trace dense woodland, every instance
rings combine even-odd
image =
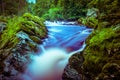
[[[98,8],[101,14],[102,13],[108,14],[117,13],[119,10],[120,12],[119,7],[120,3],[119,0],[113,0],[115,1],[109,0],[104,1],[102,0],[36,0],[36,4],[32,3],[27,3],[27,1],[25,0],[13,0],[15,1],[7,0],[0,0],[0,14],[3,15],[17,15],[15,14],[19,15],[25,13],[25,12],[29,12],[40,17],[42,17],[49,20],[53,20],[70,19],[77,19],[81,17],[85,17],[87,12],[87,9],[94,7],[94,8]]]
[[[16,14],[18,15],[24,12],[30,12],[35,15],[37,15],[46,19],[53,20],[69,19],[77,19],[81,16],[85,16],[86,15],[86,11],[87,5],[91,0],[45,0],[47,1],[43,0],[37,0],[36,3],[36,4],[31,3],[27,3],[26,0],[13,0],[15,1],[7,0],[8,1],[4,0],[0,0],[0,11],[1,15],[16,15]]]

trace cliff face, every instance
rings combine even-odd
[[[87,45],[83,52],[79,53],[77,53],[70,58],[69,63],[65,70],[65,73],[68,74],[69,71],[70,73],[70,68],[68,72],[67,70],[69,66],[73,69],[77,71],[76,72],[79,76],[77,77],[81,77],[81,80],[119,80],[120,78],[120,19],[119,21],[120,15],[120,11],[118,7],[119,7],[119,1],[117,0],[112,1],[110,0],[103,1],[101,0],[95,0],[91,1],[92,2],[88,4],[89,6],[93,5],[94,9],[98,10],[97,11],[97,16],[94,16],[95,13],[89,16],[88,14],[86,17],[87,18],[82,18],[77,21],[81,24],[86,25],[89,27],[95,28],[91,35],[87,38],[86,43]],[[69,77],[69,75],[66,75],[64,80],[78,80],[80,79],[72,78],[68,79]],[[91,14],[93,11],[94,13],[93,8],[89,10],[89,14],[91,10]],[[80,60],[83,59],[82,61]],[[81,57],[78,57],[79,56]]]
[[[34,16],[28,13],[25,13],[23,16],[19,17],[14,16],[13,18],[1,18],[0,21],[0,29],[1,27],[0,34],[0,64],[1,62],[0,69],[0,79],[5,80],[18,80],[20,73],[23,73],[25,69],[26,68],[28,63],[30,63],[31,59],[30,58],[32,54],[34,54],[35,51],[37,51],[38,45],[38,44],[42,43],[42,39],[44,39],[47,35],[47,30],[43,23],[43,20],[36,16]]]

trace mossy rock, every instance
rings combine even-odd
[[[86,26],[92,28],[96,28],[98,25],[98,19],[94,17],[85,17],[87,18],[82,18],[78,19],[78,23]]]
[[[39,16],[34,16],[29,13],[25,13],[23,16],[23,18],[24,18],[30,22],[25,23],[28,27],[30,28],[33,29],[34,29],[35,35],[36,33],[38,37],[43,38],[46,36],[47,32],[47,30],[44,24],[43,23],[44,19],[37,17]],[[26,24],[30,24],[29,23],[34,27],[31,27],[32,26],[29,27],[29,25]],[[36,27],[33,26],[35,25]]]
[[[0,50],[4,49],[15,48],[20,41],[21,40],[17,37],[17,33],[19,33],[21,31],[26,32],[24,33],[28,34],[28,37],[33,36],[37,36],[35,37],[37,38],[33,37],[35,38],[32,37],[33,41],[36,41],[32,43],[29,43],[29,47],[32,48],[30,49],[35,51],[37,46],[35,45],[37,44],[33,44],[39,42],[38,37],[40,40],[40,38],[42,39],[46,37],[47,35],[47,30],[44,24],[43,25],[43,20],[42,20],[38,17],[37,16],[33,16],[32,14],[27,13],[25,14],[21,17],[14,16],[13,18],[7,20],[7,22],[5,30],[3,30],[1,35],[0,36],[1,40],[0,38]],[[1,53],[0,54],[0,55],[5,54],[7,54],[3,52]],[[28,17],[29,16],[31,17]]]
[[[35,36],[30,36],[30,39],[39,44],[42,43],[41,39]]]
[[[0,16],[0,22],[2,22],[7,23],[8,18],[3,17],[5,16]]]
[[[82,64],[84,60],[82,51],[81,53],[76,53],[70,57],[69,61],[69,65],[74,69],[75,69],[79,72],[81,72],[81,70]]]
[[[115,61],[120,62],[120,58],[119,60],[120,56],[120,32],[119,34],[120,29],[119,25],[114,25],[116,26],[111,26],[111,28],[104,28],[100,30],[96,30],[91,34],[86,42],[87,42],[87,45],[84,51],[84,53],[87,53],[85,54],[84,55],[85,61],[83,63],[83,70],[85,75],[88,76],[89,76],[89,78],[93,80],[99,75],[103,73],[101,73],[103,69],[107,63],[111,63]]]
[[[27,19],[27,20],[35,22],[35,23],[41,25],[38,27],[40,27],[44,26],[43,22],[46,21],[44,19],[40,18],[37,16],[33,16],[33,15],[29,13],[25,13],[23,16],[23,18]]]
[[[120,64],[114,63],[108,63],[106,64],[105,64],[103,68],[101,73],[100,73],[98,77],[97,78],[96,76],[97,80],[119,80],[120,78]]]
[[[84,51],[85,55],[84,53],[83,55],[85,59],[83,63],[83,71],[85,75],[85,76],[89,78],[89,80],[119,80],[120,78],[120,67],[119,69],[120,63],[120,24],[120,19],[119,21],[120,15],[120,11],[119,7],[120,3],[119,0],[105,0],[107,1],[99,0],[93,0],[87,5],[90,7],[94,7],[99,9],[100,13],[100,16],[99,14],[97,21],[92,17],[88,17],[79,19],[79,21],[80,23],[90,27],[94,28],[94,30],[91,35],[87,38],[86,43],[87,45]]]
[[[28,42],[28,47],[29,45],[30,49],[36,52],[38,49],[38,48],[37,44],[36,44],[32,42]]]

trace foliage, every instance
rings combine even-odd
[[[37,0],[36,4],[33,6],[33,10],[36,16],[37,15],[41,17],[48,11],[51,6],[51,0]]]
[[[42,16],[46,18],[47,19],[53,19],[51,20],[58,19],[77,19],[81,16],[85,16],[86,9],[86,5],[89,1],[90,3],[90,0],[46,0],[48,1],[42,0],[38,0],[33,9],[34,12],[35,10],[35,15]]]
[[[43,15],[43,19],[44,18],[48,20],[52,20],[50,21],[54,20],[58,20],[63,19],[63,16],[61,15],[62,13],[61,14],[62,10],[61,8],[52,8],[50,9],[49,9],[47,13]]]
[[[63,12],[64,18],[68,18],[66,19],[71,18],[73,17],[74,18],[79,18],[81,16],[85,16],[86,14],[86,7],[87,3],[91,0],[63,0],[65,1],[60,0],[62,1],[61,4],[62,8],[63,6]]]

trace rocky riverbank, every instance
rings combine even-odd
[[[87,38],[86,43],[87,46],[86,47],[83,51],[74,55],[69,59],[69,63],[64,72],[63,79],[64,80],[119,80],[120,78],[120,19],[119,21],[120,15],[120,10],[118,9],[119,5],[119,1],[117,0],[113,0],[115,1],[103,1],[105,2],[99,1],[95,1],[97,2],[91,1],[93,2],[89,3],[89,7],[91,4],[93,8],[93,5],[95,8],[88,9],[87,16],[84,18],[80,18],[78,21],[79,24],[81,24],[94,28],[94,29],[91,35]],[[105,10],[107,11],[104,11]]]
[[[29,64],[31,60],[30,58],[32,54],[36,54],[33,52],[36,52],[38,48],[38,44],[42,43],[42,41],[46,36],[47,38],[47,30],[44,24],[43,25],[43,20],[36,16],[34,16],[28,13],[25,13],[23,16],[19,17],[13,16],[15,17],[9,18],[2,18],[1,16],[0,23],[0,64],[1,62],[0,69],[0,80],[20,80],[20,75],[23,73],[27,66],[27,64]]]

